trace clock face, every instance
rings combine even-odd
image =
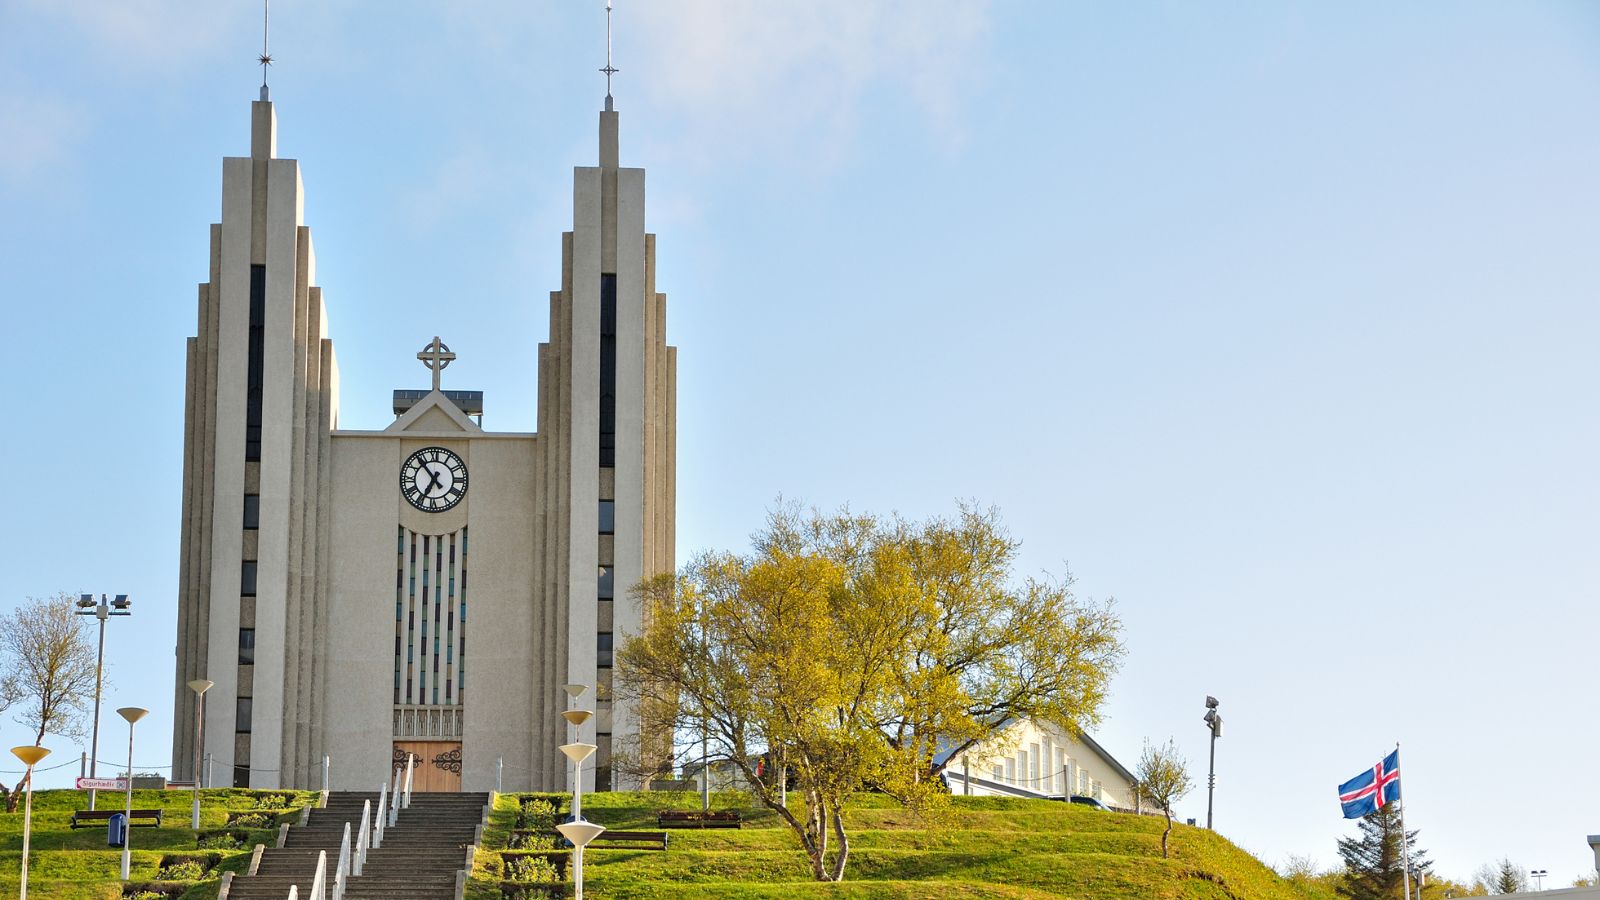
[[[401,493],[416,508],[425,512],[439,512],[453,508],[463,497],[467,488],[467,469],[461,458],[449,450],[437,446],[415,451],[402,466],[400,480]]]

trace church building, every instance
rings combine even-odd
[[[619,122],[610,95],[599,117],[598,164],[574,171],[572,230],[561,237],[562,284],[549,295],[549,340],[528,346],[528,371],[538,384],[536,433],[491,432],[481,428],[482,392],[440,389],[452,352],[438,336],[418,334],[419,359],[431,369],[432,390],[394,391],[394,422],[377,432],[341,428],[338,365],[304,208],[299,162],[276,156],[276,112],[264,88],[252,106],[250,155],[223,159],[221,222],[210,228],[209,281],[199,285],[197,335],[188,340],[173,751],[174,778],[194,778],[196,696],[187,683],[206,679],[203,748],[215,786],[318,788],[326,755],[334,790],[375,790],[409,753],[417,757],[417,790],[494,789],[498,771],[505,790],[566,790],[570,766],[556,747],[569,740],[566,684],[590,685],[584,704],[597,710],[580,737],[599,746],[582,778],[587,789],[632,788],[627,776],[610,774],[611,749],[640,746],[638,715],[610,694],[612,648],[641,627],[641,609],[627,591],[642,578],[674,569],[676,350],[665,342],[665,296],[655,290],[655,237],[645,232],[645,172],[619,165]]]

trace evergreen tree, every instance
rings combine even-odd
[[[1404,878],[1405,856],[1402,846],[1400,818],[1396,805],[1389,804],[1361,818],[1359,824],[1360,836],[1339,839],[1338,851],[1346,867],[1343,882],[1335,887],[1338,895],[1355,900],[1401,900],[1404,895]],[[1405,833],[1406,846],[1410,847],[1410,859],[1414,870],[1425,870],[1431,865],[1416,844],[1417,830]]]

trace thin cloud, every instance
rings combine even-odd
[[[900,94],[922,113],[934,135],[951,144],[961,139],[960,114],[975,72],[982,71],[988,47],[990,0],[952,0],[948,2],[817,0],[801,3],[730,3],[723,0],[684,0],[670,4],[640,3],[627,10],[638,24],[628,46],[644,53],[634,70],[651,74],[639,86],[684,132],[679,139],[696,147],[695,155],[704,158],[709,146],[717,156],[783,151],[785,156],[834,162],[847,151],[868,93]]]
[[[20,186],[33,182],[71,158],[73,149],[88,129],[88,117],[81,108],[67,101],[37,95],[0,91],[0,134],[7,136],[0,143],[0,182]]]

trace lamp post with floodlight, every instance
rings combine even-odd
[[[120,877],[123,881],[129,880],[131,857],[131,828],[127,826],[131,820],[133,772],[134,727],[137,722],[149,713],[147,709],[132,707],[118,708],[117,713],[129,723],[129,746],[123,835],[124,839],[121,858]]]
[[[1213,803],[1215,783],[1215,748],[1216,740],[1222,735],[1222,719],[1217,710],[1219,703],[1216,698],[1208,695],[1206,699],[1207,712],[1203,719],[1211,733],[1208,778],[1207,829],[1211,830],[1213,826]]]
[[[215,683],[204,679],[197,679],[187,683],[196,694],[196,730],[193,779],[194,785],[191,818],[191,828],[198,831],[200,824],[200,774],[202,754],[204,694]]]
[[[35,765],[52,751],[45,748],[31,745],[12,748],[11,752],[25,764],[27,771],[25,777],[26,784],[24,826],[22,840],[22,853],[19,900],[26,900],[27,896],[31,825],[31,797],[32,791],[31,774]]]
[[[96,759],[98,751],[98,728],[99,724],[106,622],[110,616],[131,616],[131,602],[126,594],[117,594],[109,603],[104,593],[97,604],[92,594],[82,593],[77,603],[76,615],[93,616],[99,620],[99,634],[96,673],[94,710],[89,774],[92,779],[96,774]],[[96,807],[97,790],[90,788],[87,807],[93,811]]]
[[[1542,885],[1543,879],[1549,874],[1548,870],[1540,869],[1530,871],[1531,877],[1535,879],[1537,883],[1537,891],[1543,891]]]

